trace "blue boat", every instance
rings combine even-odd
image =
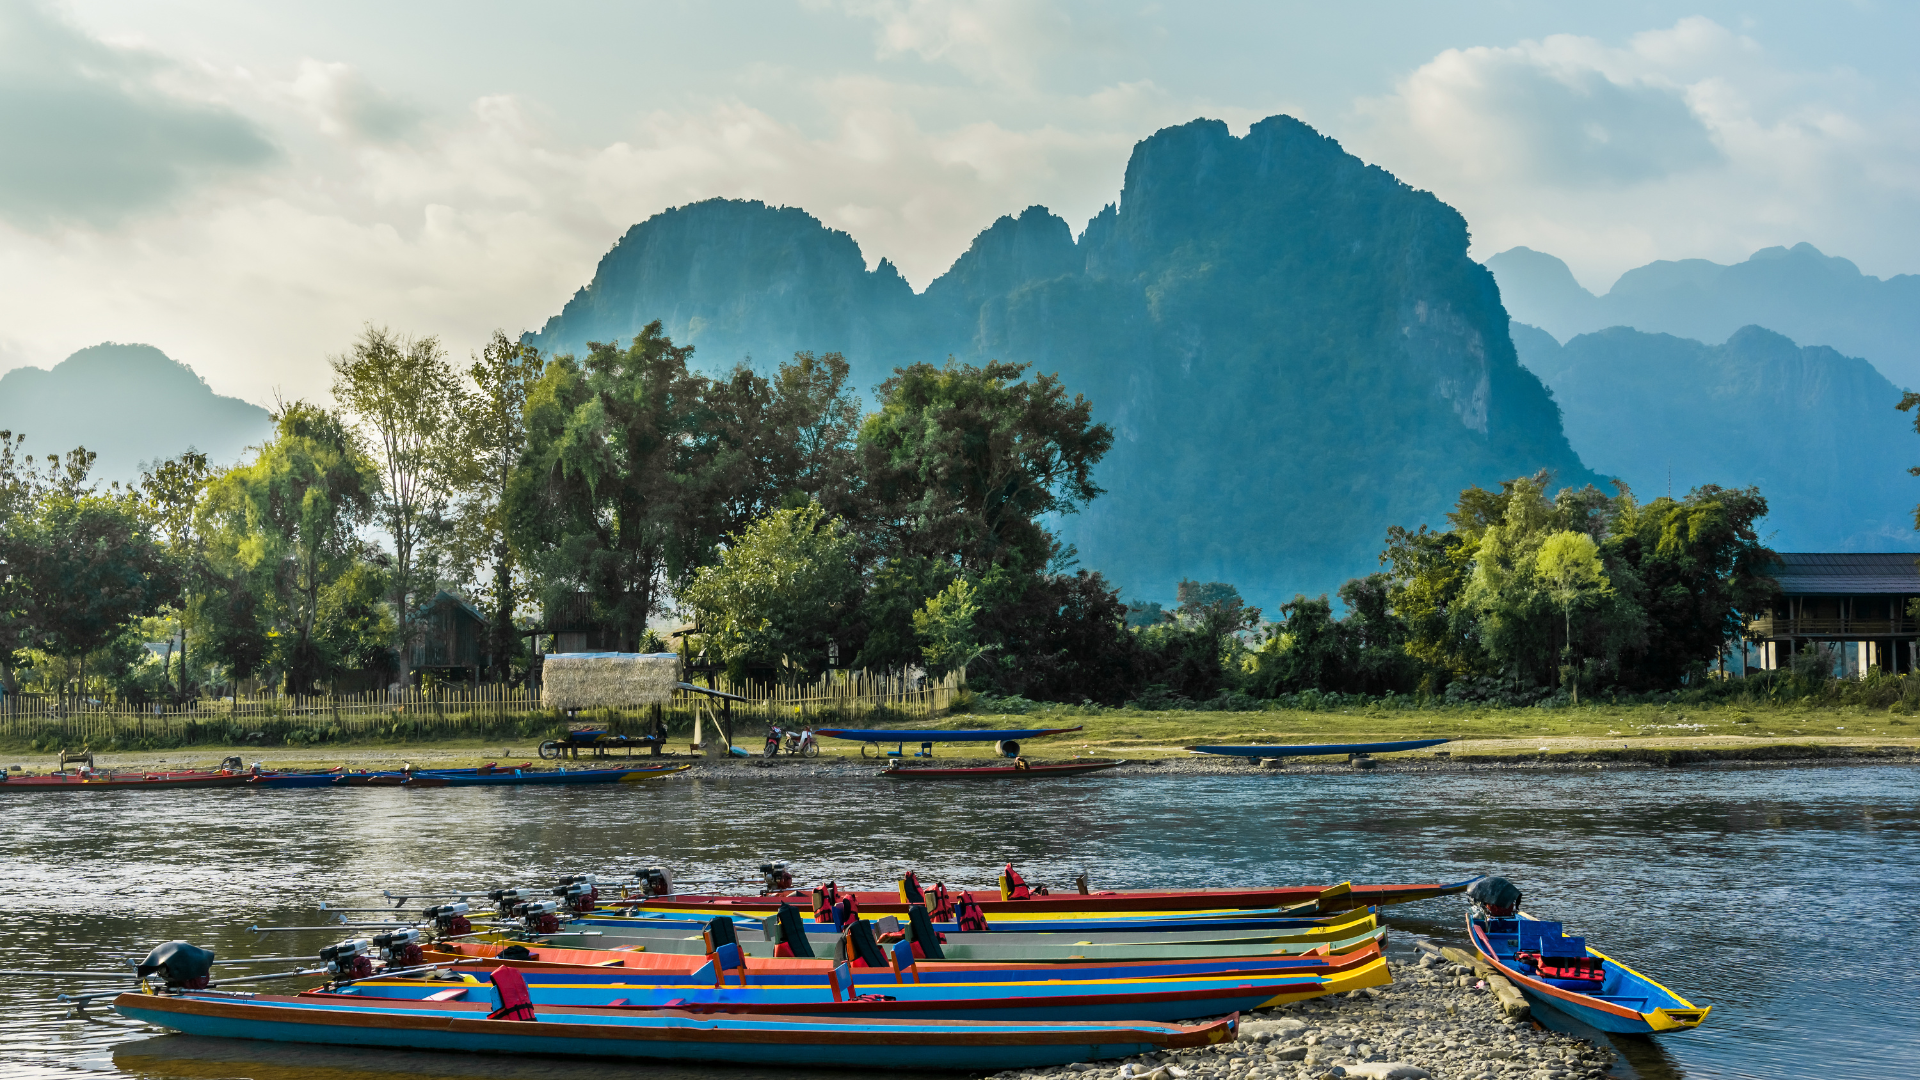
[[[558,786],[609,783],[634,783],[682,772],[692,767],[691,762],[677,764],[629,768],[579,770],[556,769],[552,770],[496,770],[490,773],[414,773],[397,786],[408,788],[482,787],[493,786]]]
[[[409,1001],[184,991],[164,994],[122,993],[112,1003],[121,1016],[197,1036],[321,1044],[568,1057],[721,1062],[786,1068],[807,1067],[999,1071],[1103,1060],[1232,1041],[1238,1017],[1192,1026],[1133,1021],[1075,1023],[858,1019],[696,1013],[684,1009],[634,1010],[535,1005],[526,1001]]]
[[[1244,757],[1271,757],[1370,754],[1394,753],[1421,749],[1446,743],[1449,738],[1369,743],[1343,744],[1244,746],[1192,746],[1185,748],[1191,752]]]
[[[1508,919],[1476,912],[1467,915],[1467,930],[1478,953],[1521,991],[1532,1005],[1552,1007],[1600,1031],[1622,1034],[1652,1034],[1692,1029],[1704,1021],[1712,1007],[1697,1007],[1657,982],[1587,946],[1584,938],[1564,936],[1562,924],[1535,919],[1520,911]]]
[[[1082,731],[1084,725],[1067,728],[1045,729],[978,729],[956,730],[848,729],[829,728],[817,729],[815,735],[838,739],[868,742],[995,742],[1025,739]]]

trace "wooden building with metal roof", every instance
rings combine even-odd
[[[1914,553],[1782,553],[1770,572],[1780,585],[1772,610],[1749,621],[1748,634],[1763,669],[1790,667],[1792,655],[1809,642],[1840,644],[1850,673],[1862,674],[1875,669],[1892,673],[1912,672],[1920,663],[1920,621],[1907,613],[1908,602],[1920,597],[1920,563]]]

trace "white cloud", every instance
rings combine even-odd
[[[0,0],[0,183],[0,217],[31,226],[73,221],[106,223],[166,202],[207,182],[260,168],[276,158],[276,149],[257,128],[225,103],[183,92],[181,73],[163,57],[137,49],[112,46],[85,36],[29,0]]]
[[[1920,222],[1920,158],[1911,103],[1878,100],[1851,71],[1811,73],[1787,69],[1752,41],[1704,18],[1689,18],[1614,45],[1565,34],[1510,46],[1446,50],[1405,77],[1391,94],[1357,104],[1349,146],[1461,209],[1472,225],[1479,256],[1521,244],[1559,254],[1601,292],[1619,272],[1657,258],[1741,259],[1760,247],[1809,239],[1828,251],[1843,251],[1864,264],[1906,268],[1905,241]]]

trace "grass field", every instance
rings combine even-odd
[[[1920,746],[1920,718],[1865,706],[1669,705],[1561,708],[1364,708],[1311,711],[1132,711],[1068,706],[1016,714],[973,713],[947,717],[929,726],[945,728],[1032,728],[1085,726],[1083,732],[1028,741],[1022,751],[1034,759],[1097,755],[1143,758],[1186,755],[1183,747],[1196,744],[1298,744],[1445,738],[1456,741],[1443,749],[1453,753],[1513,755],[1619,749],[1792,745]],[[230,753],[278,767],[330,767],[349,761],[356,767],[393,767],[406,760],[428,767],[535,758],[536,738],[372,739],[301,747],[194,746],[171,750],[102,752],[100,763],[144,767],[159,763],[211,763]],[[50,766],[51,755],[12,746],[1,751],[0,766],[18,764],[34,770]],[[939,747],[936,756],[957,758],[990,753],[984,744]],[[743,725],[736,732],[744,748],[757,754],[764,732],[755,725]],[[860,743],[823,740],[825,754],[860,757]],[[668,748],[686,750],[677,738]],[[599,759],[614,765],[624,758]]]

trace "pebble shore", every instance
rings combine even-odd
[[[1611,1048],[1543,1028],[1529,1019],[1512,1015],[1472,969],[1424,951],[1416,962],[1390,962],[1393,984],[1243,1015],[1237,1040],[1216,1046],[1042,1070],[1020,1070],[993,1074],[986,1080],[1319,1080],[1344,1077],[1397,1080],[1593,1080],[1605,1076],[1617,1057]]]

